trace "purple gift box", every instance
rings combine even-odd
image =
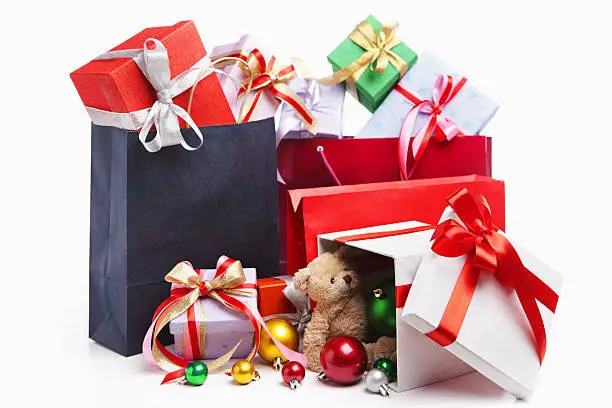
[[[283,139],[302,139],[315,137],[332,138],[342,138],[342,114],[346,88],[342,85],[326,86],[319,85],[315,79],[299,77],[292,80],[289,84],[290,88],[299,96],[304,105],[312,114],[317,121],[317,134],[313,135],[307,130],[306,126],[292,107],[285,103],[282,104],[277,133],[277,144]]]
[[[254,346],[254,328],[246,314],[230,309],[219,302],[209,297],[199,299],[194,305],[196,321],[200,328],[200,336],[204,333],[205,342],[203,342],[203,359],[212,359],[220,357],[230,351],[240,339],[242,341],[233,355],[234,358],[246,358]],[[194,359],[188,337],[184,336],[187,324],[187,312],[184,312],[169,323],[169,329],[175,340],[175,350],[178,355],[190,361]],[[257,310],[257,298],[255,293],[253,297],[247,296],[231,295],[245,304],[252,310]],[[247,283],[256,284],[256,268],[244,268]],[[216,269],[200,269],[200,276],[202,281],[214,279]]]

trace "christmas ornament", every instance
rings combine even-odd
[[[190,384],[197,386],[202,385],[206,381],[208,374],[208,369],[204,362],[200,361],[191,361],[185,369],[185,380]]]
[[[395,287],[393,279],[389,279],[379,283],[371,293],[367,300],[368,323],[373,331],[379,336],[396,337],[396,310]]]
[[[386,358],[379,358],[374,363],[373,367],[384,371],[388,378],[390,382],[395,381],[397,374],[396,364],[390,359]]]
[[[259,379],[259,373],[255,369],[254,365],[250,361],[246,360],[240,360],[235,362],[231,370],[231,374],[235,382],[242,385],[248,384],[252,381]]]
[[[295,390],[300,387],[301,383],[305,377],[305,369],[303,365],[298,362],[294,361],[290,361],[283,365],[281,373],[283,380],[285,384],[289,385],[292,390]]]
[[[372,368],[367,374],[365,378],[365,382],[367,390],[374,393],[379,393],[384,396],[390,396],[389,388],[388,383],[389,383],[389,379],[386,373],[382,370],[377,368]]]
[[[292,350],[297,351],[299,344],[299,335],[296,328],[287,320],[280,318],[274,318],[266,321],[266,326],[274,338],[285,346]],[[280,370],[283,362],[288,360],[280,351],[266,331],[263,327],[261,330],[261,340],[259,348],[259,355],[266,361],[273,364],[274,370]]]
[[[339,384],[350,384],[359,380],[364,373],[367,363],[367,353],[362,343],[354,338],[347,336],[336,336],[327,341],[321,351],[320,360],[323,371],[318,375],[319,380],[329,379]]]

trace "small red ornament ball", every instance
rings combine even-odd
[[[295,378],[300,384],[305,377],[306,372],[304,366],[300,363],[296,361],[289,361],[283,365],[281,372],[283,380],[285,384],[290,385],[290,381]]]
[[[320,356],[320,362],[325,376],[334,382],[340,384],[350,384],[359,380],[365,371],[367,364],[367,353],[362,343],[353,337],[345,336],[336,336],[327,341],[323,347]]]

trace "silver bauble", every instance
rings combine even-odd
[[[376,368],[372,368],[367,374],[365,378],[365,382],[367,390],[374,393],[379,393],[385,396],[389,396],[389,388],[388,386],[389,380],[385,372]]]

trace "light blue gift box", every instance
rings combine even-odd
[[[444,107],[441,114],[456,123],[464,135],[472,135],[479,134],[496,112],[499,105],[472,85],[469,79],[453,100]],[[356,137],[361,138],[389,138],[398,136],[404,120],[414,103],[412,103],[397,91],[392,91],[382,103]],[[462,76],[431,53],[426,51],[420,55],[418,61],[404,76],[399,83],[403,87],[421,99],[431,99],[433,85],[439,75],[451,75],[457,82]],[[426,115],[419,114],[413,135],[425,124]]]

